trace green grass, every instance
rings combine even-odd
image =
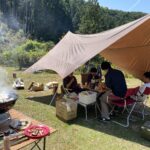
[[[140,136],[139,130],[141,125],[144,123],[140,120],[136,122],[131,122],[131,126],[128,128],[124,128],[111,122],[109,123],[101,123],[96,120],[86,121],[84,119],[84,114],[81,114],[81,116],[71,123],[65,123],[59,120],[55,115],[55,107],[48,105],[50,98],[50,91],[38,92],[28,92],[27,89],[18,91],[19,98],[14,108],[33,118],[38,120],[58,130],[47,139],[47,150],[149,150],[150,142],[143,139]],[[33,80],[34,81],[42,83],[46,83],[50,81],[58,81],[61,85],[61,79],[58,75],[54,74],[45,73],[31,74],[26,74],[22,72],[13,70],[14,68],[5,68],[8,70],[10,79],[12,82],[12,72],[16,72],[18,76],[24,78],[26,89]],[[128,85],[129,87],[133,87],[141,84],[140,80],[133,79],[129,78],[131,79],[127,79]],[[77,77],[80,82],[80,76],[77,76]],[[30,146],[25,149],[29,150]],[[147,104],[150,106],[150,103]]]

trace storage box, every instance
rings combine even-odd
[[[72,120],[76,118],[77,116],[77,103],[72,100],[68,100],[60,99],[62,100],[57,100],[56,103],[56,116],[60,118],[61,120],[66,121]]]
[[[96,102],[97,93],[96,92],[88,91],[84,91],[80,93],[79,96],[79,102],[87,105],[92,103]]]
[[[150,140],[150,121],[147,121],[142,125],[141,130],[141,136],[146,139],[149,140]]]

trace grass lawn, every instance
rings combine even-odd
[[[52,127],[57,129],[57,131],[47,139],[47,150],[150,150],[150,141],[145,140],[141,138],[139,133],[140,127],[143,123],[143,121],[139,120],[135,122],[131,122],[131,126],[128,128],[124,128],[111,122],[107,123],[98,122],[97,120],[85,121],[84,118],[84,114],[71,123],[65,123],[61,121],[56,117],[55,112],[55,107],[48,105],[50,98],[50,91],[38,92],[27,92],[27,88],[32,81],[34,81],[42,83],[46,83],[50,81],[58,81],[61,85],[61,79],[58,75],[54,74],[45,73],[31,74],[26,74],[22,72],[14,70],[14,68],[5,68],[9,73],[10,78],[12,81],[12,72],[17,72],[18,76],[23,78],[25,82],[26,89],[18,91],[19,98],[14,108],[33,118],[38,120]],[[127,79],[128,85],[129,87],[133,87],[141,84],[140,80],[132,79]],[[77,76],[78,80],[81,76]],[[150,119],[147,115],[146,119]],[[150,107],[150,102],[148,104]],[[27,150],[30,146],[26,148]]]

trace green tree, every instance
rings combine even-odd
[[[79,25],[79,33],[89,34],[93,33],[97,33],[101,31],[102,31],[101,24],[101,18],[100,7],[97,1],[98,0],[90,0],[83,6],[82,7],[80,14],[80,18],[81,16],[80,21],[81,21]]]
[[[0,9],[3,13],[3,20],[8,26],[14,30],[23,29],[27,36],[33,39],[37,39],[43,41],[47,41],[52,40],[56,42],[69,30],[80,33],[95,33],[103,31],[120,25],[136,19],[146,14],[137,12],[132,13],[114,10],[110,10],[107,8],[100,7],[100,6],[97,0],[58,0],[0,0]]]

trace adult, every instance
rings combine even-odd
[[[67,76],[67,77],[63,79],[63,84],[64,88],[65,88],[70,92],[74,92],[78,94],[79,93],[84,90],[82,90],[82,89],[77,82],[77,80],[75,76],[74,77],[72,72],[71,74]]]
[[[114,70],[111,66],[109,62],[104,61],[101,65],[101,68],[104,72],[105,70],[105,84],[107,88],[107,91],[100,97],[101,109],[101,120],[105,121],[109,121],[110,119],[109,114],[109,110],[107,97],[112,93],[116,96],[123,97],[124,97],[127,91],[127,88],[125,79],[124,74],[119,70],[115,69]]]

